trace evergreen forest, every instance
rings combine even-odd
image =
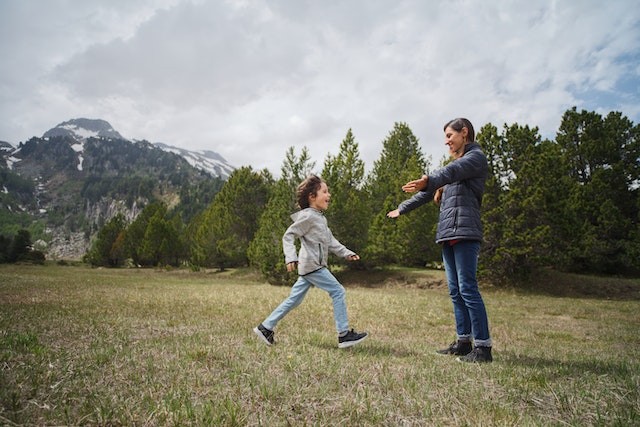
[[[337,239],[361,256],[361,262],[345,264],[345,268],[372,269],[393,265],[410,267],[441,266],[441,253],[434,241],[439,206],[431,203],[395,220],[386,217],[386,213],[408,197],[401,189],[402,184],[445,165],[445,157],[436,165],[422,153],[418,140],[406,123],[396,123],[382,142],[381,154],[367,174],[356,136],[348,129],[337,154],[327,156],[322,165],[317,165],[305,147],[297,154],[292,146],[287,150],[277,180],[267,170],[257,171],[248,166],[237,169],[207,206],[184,222],[181,215],[160,202],[151,203],[129,224],[118,214],[100,229],[85,259],[95,266],[189,266],[194,269],[215,268],[254,267],[272,284],[289,284],[291,277],[284,264],[281,240],[295,210],[294,189],[310,173],[317,173],[326,181],[332,194],[330,209],[325,213],[330,227]],[[640,275],[640,127],[617,111],[604,115],[574,108],[564,112],[555,140],[542,139],[538,128],[516,123],[499,128],[489,123],[476,130],[476,140],[487,155],[490,173],[486,185],[482,207],[485,238],[480,256],[481,276],[495,284],[524,282],[535,269],[545,267],[564,271],[603,275]],[[334,259],[333,264],[343,264],[342,260]]]

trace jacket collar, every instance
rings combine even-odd
[[[480,147],[478,143],[474,141],[468,143],[463,147],[465,147],[463,155],[472,150],[479,149]]]

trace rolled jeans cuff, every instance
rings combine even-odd
[[[492,347],[492,341],[489,337],[489,339],[483,340],[474,340],[474,346],[477,347]]]

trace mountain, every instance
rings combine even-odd
[[[72,138],[81,144],[88,138],[104,138],[126,140],[107,121],[98,119],[79,118],[70,120],[59,124],[43,134],[43,138],[47,138],[65,136]],[[158,142],[153,144],[164,151],[176,154],[184,158],[193,166],[214,176],[226,180],[236,167],[229,164],[220,154],[209,150],[193,151],[173,146],[163,143]],[[81,150],[80,145],[76,149]]]
[[[184,158],[193,166],[197,168],[208,172],[214,176],[220,177],[226,180],[228,178],[235,168],[229,164],[222,156],[215,152],[209,150],[199,151],[191,151],[161,143],[154,143],[155,146],[165,151],[177,154]]]
[[[5,141],[0,141],[0,152],[9,152],[13,150],[14,148],[11,144]]]
[[[27,228],[40,249],[44,248],[48,258],[79,259],[87,250],[91,240],[102,226],[116,214],[121,214],[131,222],[145,206],[154,201],[164,202],[186,224],[209,204],[233,169],[223,158],[213,152],[191,152],[166,145],[125,139],[104,120],[74,119],[60,124],[39,137],[34,137],[14,147],[10,144],[0,141],[0,235],[13,236],[21,228]]]
[[[112,127],[106,120],[80,118],[70,120],[59,124],[55,127],[49,130],[43,134],[43,138],[47,138],[63,136],[69,136],[79,141],[83,141],[90,137],[95,137],[119,139],[125,139],[116,131]]]

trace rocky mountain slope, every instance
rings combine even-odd
[[[132,141],[125,139],[105,120],[75,119],[60,124],[44,133],[42,137],[34,137],[16,147],[0,142],[0,234],[11,235],[21,228],[27,228],[49,258],[80,258],[86,251],[92,237],[103,224],[119,212],[131,221],[150,201],[162,200],[186,220],[209,203],[233,169],[222,157],[213,152],[193,152],[163,144],[155,144],[145,141]]]
[[[80,118],[70,120],[59,124],[43,134],[43,138],[47,138],[65,136],[72,138],[80,144],[75,147],[76,151],[81,151],[81,144],[89,138],[101,138],[127,140],[106,121],[98,119],[92,119]],[[193,166],[206,172],[213,176],[226,180],[235,168],[231,165],[219,154],[211,150],[190,150],[173,146],[161,142],[157,142],[152,144],[166,152],[174,153],[182,157],[186,160]],[[143,141],[129,140],[132,142],[141,142]]]

